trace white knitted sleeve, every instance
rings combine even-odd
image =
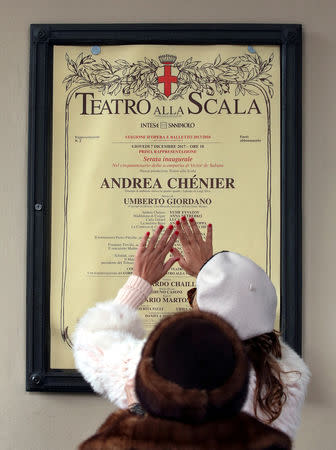
[[[74,345],[73,353],[76,366],[86,380],[92,387],[94,391],[104,396],[121,408],[127,408],[125,388],[127,381],[134,378],[137,366],[141,355],[141,351],[145,341],[143,325],[136,309],[129,305],[138,305],[143,301],[150,290],[143,279],[139,281],[131,277],[119,292],[115,300],[97,304],[88,310],[78,323],[72,338]],[[139,285],[134,287],[134,283]]]

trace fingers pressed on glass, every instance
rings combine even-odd
[[[206,243],[212,246],[212,233],[213,229],[212,228],[212,224],[208,224],[207,228]]]
[[[170,251],[173,256],[176,257],[182,258],[183,256],[178,249],[174,248],[171,248]]]
[[[163,229],[164,228],[163,225],[159,225],[156,229],[151,239],[150,240],[147,248],[149,248],[153,249],[155,246],[158,240],[159,236]]]
[[[146,245],[149,237],[150,236],[150,232],[148,232],[150,231],[146,232],[144,236],[142,238],[139,245],[139,249],[146,249]]]
[[[182,246],[188,244],[189,240],[187,236],[182,228],[181,223],[178,219],[176,222],[176,229],[179,233],[179,238],[182,245]]]
[[[156,248],[160,250],[162,250],[166,245],[167,241],[171,234],[174,228],[172,225],[169,225],[166,229],[164,233],[158,242]]]
[[[187,218],[184,216],[181,217],[181,222],[183,231],[187,237],[189,241],[193,239],[192,238],[193,233],[191,227],[189,225]]]
[[[177,259],[179,264],[182,268],[185,267],[186,263],[185,259],[183,255],[184,254],[181,254],[179,250],[175,248],[171,248],[170,251],[173,257]]]
[[[164,265],[163,269],[166,274],[168,271],[172,266],[175,262],[179,261],[180,258],[178,257],[173,257],[169,259],[168,259],[166,263]]]
[[[165,253],[168,253],[173,247],[176,241],[180,234],[178,230],[176,230],[171,236],[167,242],[165,247],[164,249]],[[174,255],[175,257],[175,254]]]
[[[189,220],[190,225],[192,230],[194,234],[194,236],[197,242],[201,243],[203,242],[203,238],[201,233],[198,227],[194,218],[192,216]]]

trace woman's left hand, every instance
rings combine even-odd
[[[171,225],[167,228],[161,238],[159,240],[159,237],[164,227],[159,225],[150,240],[149,238],[150,232],[146,233],[142,239],[136,253],[134,263],[133,274],[138,276],[146,280],[152,285],[161,279],[165,275],[175,262],[179,260],[179,257],[171,257],[165,262],[166,257],[172,248],[180,232],[176,231],[173,233],[173,226]]]

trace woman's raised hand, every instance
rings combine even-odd
[[[165,262],[166,257],[173,246],[179,234],[179,231],[173,231],[174,227],[170,224],[167,228],[160,239],[159,238],[164,227],[159,225],[150,239],[149,238],[150,234],[148,231],[142,239],[136,253],[134,263],[133,274],[138,276],[153,284],[160,280],[165,275],[175,262],[179,260],[179,256],[174,255]]]
[[[183,269],[190,275],[196,277],[202,267],[213,255],[212,232],[212,225],[208,223],[206,238],[204,240],[194,218],[189,218],[189,223],[184,215],[181,220],[176,222],[176,227],[179,232],[179,237],[183,250],[183,256],[178,250],[174,248],[171,251],[174,257],[179,257],[179,266]]]

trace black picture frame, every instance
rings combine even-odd
[[[284,339],[300,354],[301,350],[302,315],[302,279],[301,234],[302,216],[301,209],[302,105],[302,26],[297,24],[91,24],[33,24],[31,29],[29,107],[28,213],[27,258],[27,344],[26,391],[90,392],[91,388],[76,370],[49,369],[50,341],[49,297],[50,289],[51,159],[52,85],[52,58],[54,45],[181,44],[187,45],[218,44],[279,45],[281,49],[281,268],[281,326]]]

